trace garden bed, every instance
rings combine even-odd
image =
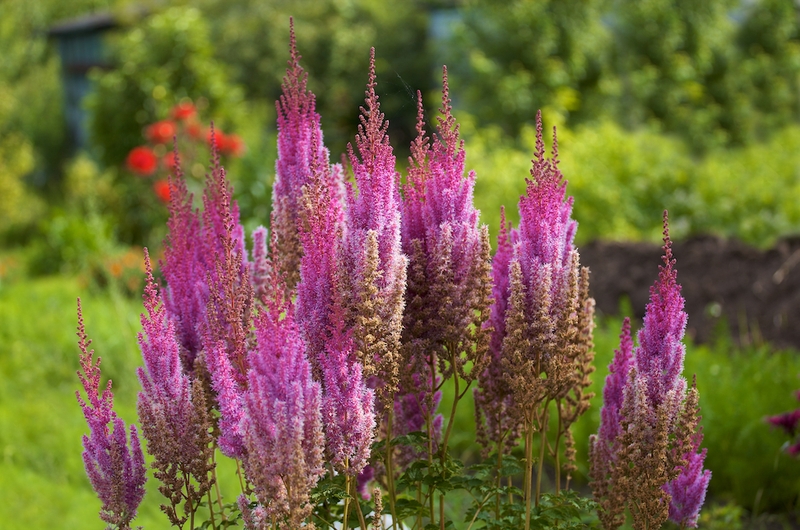
[[[712,236],[702,236],[674,243],[674,254],[677,261],[678,281],[682,286],[688,315],[687,335],[699,342],[707,342],[717,336],[718,332],[728,329],[731,336],[742,345],[767,341],[778,347],[800,348],[800,325],[795,321],[800,313],[800,236],[782,239],[772,249],[760,250],[735,240],[727,240]],[[591,269],[590,288],[599,312],[608,315],[620,312],[620,301],[627,297],[636,317],[642,319],[649,296],[649,289],[656,277],[655,264],[660,262],[662,251],[659,245],[648,243],[613,242],[595,241],[581,247],[581,262]]]

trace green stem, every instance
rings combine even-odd
[[[535,504],[538,508],[540,494],[543,469],[544,454],[547,443],[547,428],[549,419],[548,414],[548,409],[549,401],[545,401],[542,419],[540,427],[541,431],[541,442],[537,473],[535,496]]]
[[[361,528],[361,530],[368,530],[368,528],[361,508],[360,503],[356,497],[355,502],[355,504],[359,521]]]
[[[444,505],[444,494],[440,494],[439,501],[439,508],[440,526],[440,530],[444,530],[445,528]]]
[[[209,507],[210,520],[211,526],[213,530],[216,530],[216,526],[214,517],[213,502],[211,494],[211,490],[210,488],[207,492]]]
[[[345,459],[345,501],[343,521],[343,530],[348,530],[349,525],[348,524],[350,503],[351,501],[351,493],[352,477],[347,472],[348,463],[348,459]]]
[[[392,517],[392,524],[391,528],[397,528],[398,523],[396,513],[396,493],[394,483],[394,477],[393,460],[392,456],[393,452],[393,447],[391,442],[392,438],[393,416],[393,410],[390,408],[388,412],[386,442],[386,462],[387,486],[389,497],[390,512]]]
[[[560,460],[559,447],[562,431],[562,416],[560,404],[560,401],[556,401],[556,405],[558,410],[558,425],[554,449],[555,469],[555,490],[556,494],[559,494],[561,489],[561,477]]]
[[[525,466],[524,487],[525,517],[525,530],[530,530],[530,520],[532,488],[533,458],[533,419],[529,418],[526,422],[525,435]]]

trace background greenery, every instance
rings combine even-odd
[[[144,142],[143,126],[166,117],[171,106],[185,96],[200,103],[202,119],[243,137],[248,151],[228,166],[247,230],[268,222],[275,153],[275,102],[286,65],[289,15],[294,17],[298,43],[334,161],[355,134],[370,46],[377,48],[378,91],[402,172],[414,128],[417,89],[422,92],[430,122],[440,101],[441,63],[448,63],[451,93],[466,143],[468,167],[477,170],[476,202],[495,235],[502,203],[516,222],[515,203],[524,190],[535,142],[535,113],[542,108],[548,147],[552,127],[557,125],[561,166],[575,200],[579,244],[597,238],[659,241],[662,209],[669,208],[675,238],[710,232],[765,247],[800,230],[800,20],[794,0],[507,0],[413,0],[387,11],[379,0],[195,0],[73,0],[5,0],[0,3],[0,311],[0,484],[8,497],[0,506],[0,528],[96,528],[99,503],[90,490],[79,457],[84,424],[72,395],[77,385],[74,298],[83,296],[88,330],[111,378],[123,418],[135,420],[138,313],[141,309],[141,245],[159,249],[167,211],[122,165],[129,149]],[[795,512],[800,488],[798,462],[780,453],[783,436],[763,423],[764,416],[792,408],[800,363],[796,352],[774,351],[767,345],[739,351],[722,330],[715,344],[689,346],[687,373],[698,373],[712,481],[710,510],[721,529],[726,518]],[[47,29],[67,17],[110,9],[123,24],[106,39],[113,68],[92,73],[95,93],[86,103],[92,140],[84,152],[71,152],[66,138],[59,57]],[[598,329],[597,393],[615,345],[620,322],[611,319]],[[469,461],[471,410],[465,406],[453,449]],[[150,490],[139,523],[161,528],[157,492]],[[598,406],[578,425],[578,441],[596,429]]]

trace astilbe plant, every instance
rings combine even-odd
[[[91,342],[87,337],[82,315],[80,300],[78,298],[78,340],[81,370],[77,372],[87,398],[83,399],[79,391],[75,393],[91,432],[89,436],[83,435],[83,459],[87,475],[102,504],[99,517],[112,528],[126,530],[131,528],[130,523],[136,516],[138,507],[145,495],[146,469],[136,427],[130,425],[130,438],[128,442],[125,423],[113,409],[112,383],[110,379],[104,390],[100,391],[101,373],[100,367],[101,359],[94,360],[94,350],[88,349]]]
[[[706,450],[699,450],[703,432],[699,429],[699,396],[695,381],[689,389],[682,375],[685,348],[682,342],[687,318],[677,278],[668,230],[667,215],[664,211],[664,256],[658,279],[651,289],[643,326],[638,335],[639,346],[633,349],[629,321],[624,323],[620,346],[612,362],[604,391],[604,402],[599,433],[590,438],[590,456],[592,485],[600,507],[599,512],[604,528],[613,529],[623,525],[626,506],[631,513],[635,529],[658,528],[668,519],[684,527],[695,527],[710,478],[710,471],[702,469]]]
[[[307,74],[300,64],[301,57],[297,50],[293,27],[291,22],[290,52],[289,67],[283,81],[281,98],[276,102],[278,138],[278,154],[272,198],[273,214],[272,229],[276,234],[277,247],[274,255],[275,265],[287,288],[292,290],[300,280],[300,262],[302,254],[302,246],[299,238],[303,214],[303,187],[311,182],[312,165],[323,167],[328,165],[328,153],[323,144],[321,119],[315,108],[315,97],[307,88]]]
[[[525,466],[524,498],[526,506],[525,527],[529,526],[531,503],[539,503],[544,458],[548,447],[555,460],[556,491],[560,490],[560,441],[564,439],[568,485],[574,458],[574,446],[569,427],[587,408],[592,395],[584,391],[590,384],[588,377],[593,370],[592,334],[594,303],[588,294],[588,270],[580,267],[578,253],[572,243],[578,223],[571,219],[572,198],[565,198],[566,184],[558,167],[558,156],[555,133],[551,157],[545,156],[540,113],[537,117],[537,147],[525,194],[519,201],[520,227],[509,233],[504,225],[493,271],[495,297],[490,322],[495,325],[490,366],[482,375],[480,388],[476,398],[480,418],[486,418],[486,425],[479,428],[484,446],[493,445],[499,453],[506,452],[518,429],[524,434]],[[550,403],[555,404],[557,423],[555,442],[551,447],[547,437],[551,416]],[[539,434],[538,457],[534,455],[534,437]],[[538,467],[535,479],[533,475],[534,459]]]
[[[142,320],[139,419],[170,523],[178,528],[225,528],[242,521],[247,529],[334,527],[384,528],[384,506],[396,529],[412,517],[416,528],[448,528],[444,498],[452,489],[465,489],[476,499],[466,518],[492,529],[560,526],[567,518],[572,525],[592,504],[568,491],[577,448],[570,428],[589,406],[594,305],[573,239],[577,228],[554,144],[547,157],[538,115],[537,146],[516,229],[503,218],[496,255],[491,259],[488,232],[472,202],[476,174],[465,172],[465,148],[452,112],[445,68],[440,112],[432,137],[427,136],[421,98],[418,93],[418,135],[411,147],[407,182],[402,186],[377,93],[374,49],[370,56],[368,82],[357,135],[341,165],[331,163],[291,26],[290,58],[278,109],[278,152],[270,233],[261,226],[254,231],[250,258],[231,185],[219,160],[212,130],[212,158],[200,209],[195,208],[178,163],[169,184],[170,216],[162,269],[165,286],[156,285],[148,259]],[[668,517],[685,526],[695,525],[710,473],[702,471],[697,391],[681,378],[684,316],[668,242],[665,261],[635,352],[627,322],[607,383],[600,433],[591,441],[592,477],[604,526],[615,529],[630,507],[636,528],[655,527]],[[124,423],[112,412],[110,386],[99,396],[99,368],[89,352],[80,321],[81,381],[89,400],[79,400],[92,432],[84,441],[87,472],[103,504],[101,518],[119,528],[128,528],[143,494],[144,464],[135,427],[127,442]],[[458,406],[474,382],[478,440],[488,460],[466,471],[447,448]],[[241,488],[237,503],[226,502],[216,478],[217,452],[235,461]],[[544,461],[554,462],[554,495],[541,492]],[[436,412],[446,384],[455,390],[448,418]],[[363,503],[373,484],[372,505]],[[522,440],[524,460],[515,456]]]
[[[479,225],[479,212],[473,205],[473,193],[476,175],[473,171],[465,175],[465,151],[452,110],[446,68],[443,72],[442,102],[432,145],[426,134],[421,94],[417,93],[418,103],[417,137],[411,147],[407,182],[404,189],[402,236],[403,250],[410,257],[403,333],[404,353],[404,373],[395,405],[398,417],[398,435],[420,430],[427,434],[427,459],[432,464],[434,452],[446,448],[453,425],[455,409],[484,368],[487,361],[490,331],[483,325],[488,317],[491,300],[491,272],[488,227]],[[453,381],[455,396],[449,420],[442,436],[442,416],[434,416],[441,394],[441,388],[449,380]],[[434,523],[434,496],[429,494],[430,512]]]

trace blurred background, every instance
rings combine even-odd
[[[80,438],[85,429],[74,395],[77,366],[75,297],[82,296],[87,325],[126,422],[135,421],[138,314],[141,310],[142,246],[157,256],[164,236],[172,135],[177,135],[184,158],[180,165],[197,193],[207,165],[211,122],[247,229],[268,223],[276,152],[275,105],[288,57],[289,16],[294,17],[298,47],[314,93],[332,160],[337,160],[355,134],[366,82],[370,46],[376,47],[377,88],[401,174],[414,133],[417,90],[422,92],[429,123],[434,121],[441,98],[442,65],[447,64],[451,95],[467,152],[467,167],[477,171],[476,202],[494,235],[503,203],[513,223],[534,152],[536,111],[543,110],[546,143],[556,125],[562,170],[570,185],[580,246],[615,242],[610,251],[622,256],[627,247],[650,248],[661,239],[661,211],[669,209],[672,236],[680,242],[711,236],[737,242],[732,256],[772,256],[769,266],[796,280],[772,286],[777,293],[796,292],[800,217],[800,9],[794,0],[411,0],[387,6],[380,0],[224,0],[166,1],[94,0],[1,0],[0,5],[0,492],[0,528],[99,528],[98,504],[82,471]],[[713,319],[713,329],[688,345],[687,374],[697,373],[712,480],[702,528],[789,528],[795,523],[800,485],[800,465],[781,450],[790,438],[767,424],[763,417],[794,408],[800,361],[796,343],[771,340],[755,308],[721,299],[704,302],[697,314]],[[596,392],[600,391],[619,331],[621,313],[641,315],[645,306],[632,289],[614,291],[604,303],[597,333]],[[164,528],[158,493],[152,483],[138,522],[150,528]],[[586,439],[597,428],[599,406],[578,426],[579,453],[585,475]],[[471,459],[471,411],[467,410],[454,449]],[[657,276],[658,251],[644,266],[643,291]],[[779,313],[783,329],[797,326],[797,303]],[[713,275],[745,274],[716,260]],[[607,258],[589,253],[600,278]]]

